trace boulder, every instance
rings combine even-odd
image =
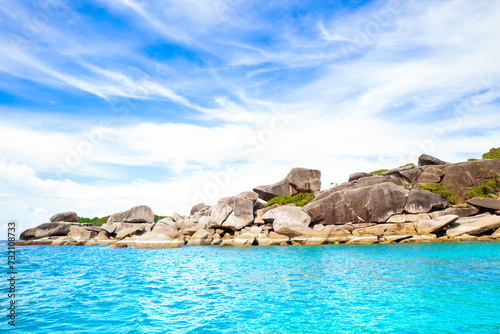
[[[418,180],[423,172],[421,168],[416,167],[414,168],[400,171],[399,173],[404,177],[411,183],[416,183],[419,181]]]
[[[142,205],[140,206],[136,206],[124,212],[114,213],[108,218],[107,223],[121,222],[132,223],[150,223],[150,224],[154,223],[154,214],[149,206]]]
[[[410,238],[405,239],[400,241],[400,243],[423,243],[436,242],[437,240],[437,236],[433,234],[429,234],[427,235],[415,235]]]
[[[209,228],[220,228],[222,227],[231,229],[235,231],[240,230],[251,223],[252,223],[254,218],[253,213],[254,202],[253,200],[254,196],[250,194],[252,192],[247,192],[237,196],[222,198],[212,210],[210,218]]]
[[[491,236],[492,239],[500,239],[500,228],[498,228]]]
[[[80,240],[88,240],[97,237],[98,234],[101,230],[101,228],[96,226],[84,226],[72,225],[70,228],[70,232],[68,233],[68,237],[73,239]]]
[[[247,232],[234,237],[233,241],[233,245],[236,246],[250,246],[254,243],[255,239],[255,235],[249,232]]]
[[[78,222],[79,220],[77,215],[76,212],[70,211],[66,212],[57,213],[50,218],[50,222]]]
[[[459,202],[465,202],[464,195],[473,187],[475,187],[487,182],[492,177],[492,173],[500,174],[500,159],[484,159],[482,160],[447,165],[442,167],[445,174],[441,183],[449,186],[451,191]]]
[[[451,207],[453,208],[448,208],[444,210],[432,212],[429,214],[432,219],[447,215],[455,215],[459,217],[460,218],[472,216],[477,214],[480,211],[476,208],[474,207],[456,208]]]
[[[360,237],[353,237],[348,240],[346,244],[371,244],[378,243],[378,237],[376,236],[364,236]]]
[[[309,215],[314,224],[332,225],[333,224],[341,225],[350,222],[354,223],[375,222],[384,222],[392,216],[403,212],[409,193],[409,191],[400,186],[390,182],[386,182],[364,187],[347,189],[329,194],[329,196],[314,201],[303,208]]]
[[[371,176],[372,176],[371,174],[363,172],[358,172],[351,174],[348,179],[348,182],[352,182],[364,177]]]
[[[405,180],[403,180],[403,178],[396,175],[377,175],[367,178],[363,178],[359,180],[356,183],[356,188],[369,186],[388,182],[399,186],[403,186],[405,184]]]
[[[429,220],[424,220],[417,222],[414,224],[418,234],[422,235],[431,234],[435,234],[441,231],[449,225],[453,223],[459,219],[459,217],[455,215],[448,215],[444,216]]]
[[[419,166],[434,165],[443,165],[447,164],[447,162],[426,154],[422,154],[418,159],[418,164]]]
[[[209,230],[203,229],[198,229],[192,236],[188,241],[187,245],[210,245],[213,239],[213,234],[208,231]]]
[[[132,227],[121,230],[116,234],[116,239],[119,240],[125,239],[125,238],[144,234],[146,231],[144,226],[142,225],[139,225]]]
[[[439,183],[442,179],[444,175],[444,172],[440,169],[433,167],[429,167],[425,168],[420,176],[417,181],[418,184],[423,184],[421,185],[432,183]]]
[[[135,239],[134,244],[135,248],[179,248],[180,246],[178,241],[173,239],[162,233],[148,232],[140,236]]]
[[[313,193],[320,190],[321,186],[321,172],[318,170],[302,168],[293,168],[285,178],[279,182],[271,185],[260,186],[253,189],[254,192],[258,194],[260,198],[266,201],[278,196],[285,195],[294,195],[300,192],[309,192]]]
[[[435,209],[443,209],[447,207],[448,203],[439,195],[426,190],[421,190],[413,189],[410,193],[405,206],[404,211],[412,214],[423,213],[427,213]]]
[[[458,220],[447,228],[446,233],[449,237],[454,237],[459,236],[465,234],[472,235],[476,235],[491,230],[496,229],[500,227],[500,216],[492,215],[486,216],[478,216],[474,217],[462,218]]]
[[[472,198],[468,200],[467,199],[467,203],[484,209],[493,210],[500,210],[500,200],[492,198],[488,198],[476,197],[477,198]]]
[[[39,239],[54,236],[67,236],[73,223],[61,222],[51,222],[49,223],[45,223],[33,228],[28,229],[22,232],[20,236],[20,240]]]
[[[246,197],[241,196],[235,196],[230,203],[233,209],[227,218],[222,224],[222,227],[231,229],[234,231],[238,231],[252,223],[254,219],[253,210],[253,206],[254,202]]]
[[[157,222],[151,232],[155,233],[159,233],[164,235],[170,238],[171,239],[178,239],[182,237],[182,236],[177,229],[169,225],[167,225],[163,223]]]
[[[191,208],[190,215],[193,215],[197,213],[202,210],[202,209],[206,207],[207,206],[203,203],[200,203],[195,205]]]
[[[413,223],[387,223],[385,224],[377,224],[369,227],[363,228],[358,228],[353,230],[352,233],[353,236],[371,236],[394,235],[416,235],[417,232]]]
[[[262,216],[269,211],[276,208],[280,206],[279,204],[275,203],[276,204],[272,204],[271,206],[256,210],[255,212],[255,216],[254,223],[260,225],[265,223],[263,219],[262,221]]]
[[[167,217],[157,221],[159,222],[156,223],[161,223],[167,225],[171,227],[176,228],[176,224],[175,220],[171,217]]]
[[[260,196],[256,193],[252,191],[245,191],[247,192],[243,192],[237,195],[236,197],[242,197],[251,201],[254,203],[256,203],[259,197]]]
[[[311,219],[308,214],[299,207],[285,206],[280,207],[276,208],[269,211],[262,216],[263,221],[272,221],[274,231],[280,234],[286,235],[291,237],[300,235],[313,230],[308,227],[311,221]]]

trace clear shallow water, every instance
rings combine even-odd
[[[41,246],[18,247],[18,312],[16,332],[27,333],[313,333],[500,333],[500,243],[479,243],[347,246],[255,247],[184,247],[180,249],[137,250],[133,248],[113,249],[106,247],[63,247]],[[2,278],[2,310],[6,308],[7,285]],[[3,311],[0,332],[7,328],[7,311]],[[6,254],[6,248],[2,246],[2,254]]]

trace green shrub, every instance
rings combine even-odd
[[[420,184],[419,189],[423,190],[427,190],[440,195],[441,196],[451,204],[458,204],[458,202],[455,196],[451,191],[449,186],[439,183],[437,184],[431,184],[421,185]]]
[[[295,204],[300,207],[301,207],[311,202],[314,198],[314,194],[310,193],[298,193],[298,194],[291,196],[284,195],[273,198],[266,203],[265,207],[268,207],[276,203],[280,205],[290,204],[291,203]]]
[[[498,148],[491,148],[489,152],[483,154],[482,158],[485,159],[493,159],[500,158],[500,147]]]
[[[388,169],[379,169],[381,170],[377,170],[370,173],[371,174],[380,175],[388,171]]]
[[[465,194],[465,196],[470,198],[477,197],[493,197],[499,193],[500,189],[500,184],[499,177],[496,173],[492,173],[492,179],[488,180],[487,182],[480,185],[472,188],[470,191]]]
[[[169,216],[162,216],[154,215],[154,221],[156,222]]]
[[[413,163],[409,163],[407,164],[406,164],[402,166],[399,167],[401,168],[411,166],[415,167],[415,164]]]
[[[471,158],[466,161],[473,162],[471,161],[476,161],[480,160],[475,158]]]
[[[89,223],[95,226],[101,226],[106,223],[109,216],[104,216],[106,217],[98,218],[99,217],[89,218],[79,217],[79,223]]]

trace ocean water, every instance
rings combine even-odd
[[[500,333],[500,243],[496,242],[468,243],[385,245],[348,245],[281,247],[185,247],[178,249],[113,249],[101,246],[83,247],[70,246],[63,247],[41,246],[17,247],[17,316],[15,330],[20,333],[489,333]],[[1,333],[11,328],[7,324],[7,282],[2,278],[2,313]],[[6,248],[2,246],[2,253],[6,255]]]

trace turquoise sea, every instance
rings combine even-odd
[[[42,246],[17,247],[17,315],[15,331],[21,333],[489,333],[500,333],[500,243],[496,242],[439,244],[298,246],[294,247],[185,247],[178,249],[113,249],[102,246],[81,247],[71,246],[62,247]],[[2,320],[0,332],[7,330],[7,282],[2,278]],[[2,246],[2,253],[6,255],[6,247]]]

